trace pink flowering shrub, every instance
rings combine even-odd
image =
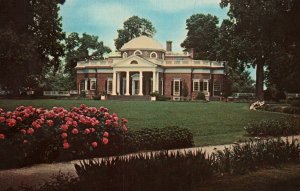
[[[65,160],[83,157],[108,155],[114,152],[122,150],[123,135],[127,132],[126,119],[120,119],[115,113],[110,114],[108,109],[103,107],[98,108],[81,105],[78,107],[74,107],[69,111],[61,107],[54,107],[50,110],[39,108],[21,106],[12,111],[5,111],[0,108],[0,149],[2,150],[9,145],[14,147],[23,154],[20,158],[24,157],[28,161],[36,160],[42,162],[49,162],[57,160]]]

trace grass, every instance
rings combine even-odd
[[[276,119],[285,116],[285,114],[262,111],[250,111],[247,103],[236,103],[214,102],[205,103],[199,102],[160,102],[138,101],[106,101],[84,100],[28,100],[1,99],[0,102],[0,107],[8,110],[12,110],[18,106],[23,105],[25,106],[32,105],[36,107],[51,108],[55,106],[60,106],[68,109],[74,106],[78,106],[81,104],[98,107],[103,106],[110,108],[110,112],[115,112],[121,117],[127,118],[129,122],[128,127],[132,130],[143,128],[147,128],[171,126],[175,126],[184,127],[190,129],[193,133],[196,146],[213,145],[225,144],[244,139],[245,131],[244,126],[248,123],[265,119]]]

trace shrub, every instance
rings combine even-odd
[[[248,124],[245,128],[246,132],[251,136],[281,136],[294,135],[299,133],[300,131],[300,125],[299,121],[300,121],[299,117],[295,116],[291,116],[287,118],[279,120],[265,120],[255,123]]]
[[[204,92],[198,92],[197,97],[196,95],[196,100],[206,100]]]
[[[269,139],[271,140],[248,142],[234,145],[230,148],[226,148],[222,151],[218,151],[212,154],[212,159],[214,168],[217,172],[222,173],[243,174],[249,171],[257,170],[255,169],[259,168],[273,166],[278,166],[281,164],[291,162],[299,162],[300,146],[298,141],[293,140],[290,142],[287,140],[285,141],[281,139]]]
[[[300,100],[292,100],[290,104],[292,105],[290,106],[298,107],[299,109],[300,105]]]
[[[275,88],[268,88],[268,89],[264,91],[264,100],[269,101],[278,101],[284,99],[286,99],[286,94],[282,91],[280,91]]]
[[[193,146],[193,136],[191,132],[187,129],[174,126],[169,127],[161,128],[145,128],[140,130],[128,132],[125,136],[124,143],[124,148],[128,154],[128,152],[131,152],[145,150],[159,150],[166,149],[185,148]]]
[[[75,167],[80,180],[79,185],[90,190],[101,188],[101,190],[113,191],[117,190],[136,191],[142,190],[146,191],[159,190],[171,190],[175,191],[184,190],[190,190],[193,186],[211,178],[213,173],[210,161],[206,159],[206,154],[200,150],[194,153],[190,152],[184,153],[175,153],[161,152],[158,154],[151,153],[146,155],[140,154],[135,156],[123,157],[118,157],[113,159],[82,161],[79,165],[75,163]]]
[[[157,95],[156,97],[156,101],[167,101],[171,99],[170,97],[165,96],[161,95]]]
[[[0,109],[0,149],[1,156],[6,156],[0,158],[0,168],[4,168],[7,166],[19,166],[43,162],[49,162],[97,156],[105,156],[117,153],[123,150],[123,143],[124,135],[127,131],[126,123],[126,119],[119,120],[118,114],[109,114],[107,108],[101,107],[98,109],[94,107],[88,107],[82,104],[80,108],[74,107],[69,112],[63,108],[54,107],[51,111],[40,108],[35,108],[31,106],[27,107],[21,106],[12,111],[5,112],[3,109]],[[14,160],[10,160],[6,157],[8,152],[15,152]]]
[[[82,98],[86,98],[86,92],[85,91],[81,91],[80,94],[81,99]]]
[[[285,107],[284,109],[283,107],[283,112],[286,113],[291,114],[300,115],[300,108],[298,107]]]

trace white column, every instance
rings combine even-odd
[[[129,96],[130,95],[129,90],[130,86],[129,88],[129,82],[130,78],[129,77],[129,71],[127,71],[126,74],[126,91],[125,95]]]
[[[161,79],[161,85],[162,89],[161,94],[164,95],[164,81],[165,80]]]
[[[143,73],[144,72],[140,71],[139,76],[139,95],[142,96],[143,96]]]
[[[117,82],[116,77],[116,73],[114,70],[113,75],[112,88],[112,95],[116,95],[116,80]]]
[[[156,90],[156,73],[157,72],[153,71],[153,75],[152,82],[153,88],[152,89],[154,93]]]
[[[120,74],[118,71],[117,76],[117,95],[120,95]]]
[[[85,79],[85,88],[83,89],[87,90],[88,89],[87,85],[88,87],[88,79]]]
[[[156,91],[159,91],[159,72],[157,72],[156,75]]]

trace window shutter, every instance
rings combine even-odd
[[[172,79],[171,84],[171,96],[173,96],[173,89],[174,81]]]
[[[90,84],[91,84],[89,79],[87,82],[87,90],[90,90]]]
[[[107,87],[107,80],[105,80],[105,87],[104,91],[107,92],[108,92]]]
[[[204,92],[203,91],[204,85],[202,80],[201,82],[200,80],[200,91]]]
[[[183,83],[184,82],[180,81],[180,96],[184,95],[183,94]]]

